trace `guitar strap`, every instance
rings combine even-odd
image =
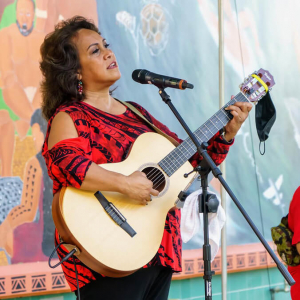
[[[127,102],[126,102],[116,99],[117,100],[124,105],[130,109],[130,110],[141,118],[148,124],[158,133],[168,139],[173,145],[177,147],[180,144],[176,140],[168,135],[162,131],[157,127],[146,119],[141,113],[140,111],[136,109],[133,105]]]

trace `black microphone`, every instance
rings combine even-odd
[[[184,89],[188,88],[193,89],[194,86],[186,81],[182,79],[175,78],[163,75],[156,74],[144,69],[137,69],[133,71],[132,75],[132,79],[137,82],[143,84],[152,84],[160,88],[164,88],[168,87],[180,89],[184,90]]]

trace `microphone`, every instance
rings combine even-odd
[[[163,75],[156,74],[144,69],[137,69],[133,71],[132,75],[132,79],[137,82],[143,84],[152,84],[158,87],[159,88],[165,88],[167,87],[181,89],[183,90],[187,88],[192,89],[193,89],[194,86],[186,81],[186,80],[175,78]]]

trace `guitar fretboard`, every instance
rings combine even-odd
[[[237,102],[249,102],[245,95],[241,93],[239,93],[225,105],[193,133],[201,145],[204,142],[208,142],[213,136],[227,124],[230,120],[232,118],[230,112],[225,110],[225,108]],[[169,177],[173,174],[189,159],[198,151],[195,145],[192,141],[190,137],[188,138],[161,160],[158,164],[164,171]]]

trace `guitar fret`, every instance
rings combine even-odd
[[[207,142],[220,130],[231,120],[229,111],[225,111],[225,108],[237,102],[249,102],[246,96],[240,92],[233,98],[215,114],[194,132],[196,138],[200,144],[205,141]],[[164,170],[167,175],[170,176],[176,172],[185,162],[197,152],[197,148],[196,147],[190,138],[188,138],[183,142],[158,163],[160,167]]]
[[[190,151],[189,153],[190,157],[194,155],[197,150],[196,145],[195,147],[194,143],[191,142],[189,143]]]
[[[173,152],[174,154],[174,158],[177,163],[179,157],[179,160],[182,160],[182,157],[178,154],[180,153],[176,153],[179,151],[175,151]],[[178,158],[175,157],[176,154]]]
[[[163,170],[167,169],[167,166],[164,160],[161,160],[159,164],[160,166]]]
[[[211,118],[209,121],[212,125],[214,127],[217,129],[217,133],[219,130],[216,126],[214,122],[213,122]]]
[[[169,157],[173,155],[169,155],[164,159],[166,163],[168,168],[170,167],[171,169],[175,170],[175,168],[173,169],[171,157]]]
[[[216,125],[216,123],[217,125],[219,121],[216,117],[215,119],[215,115],[214,114],[210,120],[211,123],[213,127],[217,128]]]
[[[226,117],[229,122],[230,118],[222,108],[221,111]]]
[[[209,137],[206,135],[207,131],[204,133],[203,131],[202,133],[207,140],[209,140]]]
[[[219,122],[224,126],[227,124],[223,124],[222,120],[219,118],[217,114],[213,115],[219,120],[217,121],[221,121]]]
[[[176,167],[176,163],[178,163],[178,161],[175,155],[177,155],[178,158],[180,158],[177,152],[176,151],[172,152],[171,156],[172,158],[172,160]]]
[[[183,146],[180,145],[176,148],[180,151],[181,155],[182,153],[181,160],[183,160],[182,157],[183,156],[185,156],[183,157],[187,159],[190,158],[185,155],[185,152],[182,151],[181,148],[183,148],[187,151],[189,150],[185,148],[183,144]]]
[[[173,172],[174,170],[174,173],[177,169],[174,163],[174,161],[171,156],[173,155],[171,155],[167,158],[169,159],[169,163],[167,159],[166,161],[168,164],[168,168],[171,169],[169,170]]]
[[[174,160],[175,160],[173,156],[173,155],[172,151],[169,156],[170,163],[171,162],[175,163],[174,162]]]
[[[200,134],[202,133],[201,131],[199,135],[197,132],[196,135],[197,139],[201,145],[201,143],[202,143],[204,139],[203,138]],[[193,142],[192,141],[192,145],[196,152],[197,149]]]

